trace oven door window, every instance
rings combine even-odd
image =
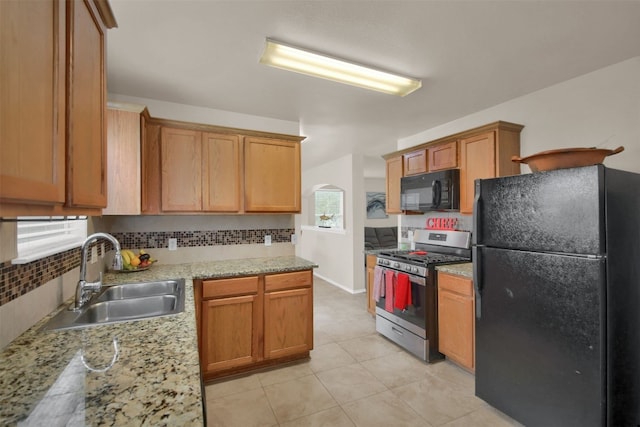
[[[392,300],[390,305],[394,308],[392,314],[423,329],[426,327],[426,317],[425,313],[426,297],[426,288],[424,284],[420,284],[415,280],[411,279],[410,275],[410,280],[411,304],[406,306],[405,310],[401,310],[395,307]],[[384,310],[388,296],[385,291],[385,296],[381,296],[376,305]]]

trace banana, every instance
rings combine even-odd
[[[121,253],[124,265],[130,265],[130,260],[131,260],[130,256],[127,252],[127,250],[121,250]]]

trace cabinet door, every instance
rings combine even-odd
[[[203,175],[202,179],[203,199],[203,210],[215,212],[238,212],[241,208],[241,195],[240,191],[241,175],[240,138],[236,135],[231,135],[208,133],[204,133],[202,140],[202,165]]]
[[[401,179],[403,175],[403,159],[401,155],[387,160],[386,163],[386,214],[398,214],[402,213],[400,202]]]
[[[446,274],[438,273],[438,317],[439,351],[454,361],[470,370],[475,369],[475,323],[473,289],[472,280],[463,277]]]
[[[256,137],[245,137],[244,144],[245,212],[287,212],[298,213],[301,209],[301,186],[300,146],[298,142]]]
[[[42,203],[63,205],[65,197],[65,1],[0,1],[0,43],[1,47],[0,74],[0,202],[0,214],[6,207],[5,202],[20,203]]]
[[[496,176],[496,157],[495,132],[492,131],[468,138],[460,140],[460,200],[460,213],[472,214],[474,197],[474,183],[475,179],[492,178]]]
[[[67,37],[68,69],[67,142],[67,205],[74,207],[105,208],[107,203],[107,186],[106,159],[107,155],[105,117],[106,113],[105,44],[106,29],[93,3],[79,0],[67,2],[67,27],[69,31]]]
[[[458,166],[457,161],[457,141],[448,142],[436,145],[428,148],[428,171],[436,171],[446,169],[456,168]]]
[[[258,360],[259,356],[258,335],[259,321],[258,296],[252,295],[234,297],[202,301],[202,344],[201,359],[203,372],[210,372],[252,364]]]
[[[165,212],[183,211],[188,212],[197,212],[202,210],[202,154],[201,133],[197,131],[163,127],[161,133],[160,155],[161,159],[161,209]]]
[[[264,308],[264,359],[272,359],[307,352],[313,348],[313,325],[312,288],[307,288],[265,293]]]
[[[141,211],[140,143],[141,137],[141,122],[140,113],[109,108],[107,112],[107,120],[108,162],[110,166],[107,171],[108,181],[108,201],[107,206],[102,213],[106,215],[139,215]]]
[[[428,171],[427,166],[427,149],[422,149],[403,155],[404,165],[404,176],[416,175],[417,174],[425,173]]]

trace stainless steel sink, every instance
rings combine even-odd
[[[181,279],[122,284],[105,287],[102,291],[78,311],[68,310],[62,310],[40,329],[46,330],[80,328],[98,325],[130,321],[177,314],[184,311],[185,295],[185,280]]]
[[[166,281],[144,282],[109,286],[98,295],[95,301],[107,301],[122,300],[134,298],[168,295],[179,295],[182,290],[180,289],[181,283],[176,280],[164,280]],[[184,285],[184,281],[182,281],[182,288]]]

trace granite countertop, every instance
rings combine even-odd
[[[186,282],[185,312],[176,315],[72,330],[39,332],[47,320],[68,305],[69,301],[47,316],[12,342],[0,354],[0,425],[20,425],[118,426],[123,425],[176,426],[200,426],[204,424],[202,395],[192,279],[209,278],[288,271],[297,271],[317,267],[316,264],[294,256],[217,261],[177,265],[157,264],[145,271],[130,273],[109,273],[104,276],[104,284],[132,283],[151,280],[184,278]]]
[[[458,275],[470,278],[473,278],[473,272],[472,268],[473,264],[471,263],[460,263],[462,264],[441,265],[436,267],[436,270],[451,274]]]

